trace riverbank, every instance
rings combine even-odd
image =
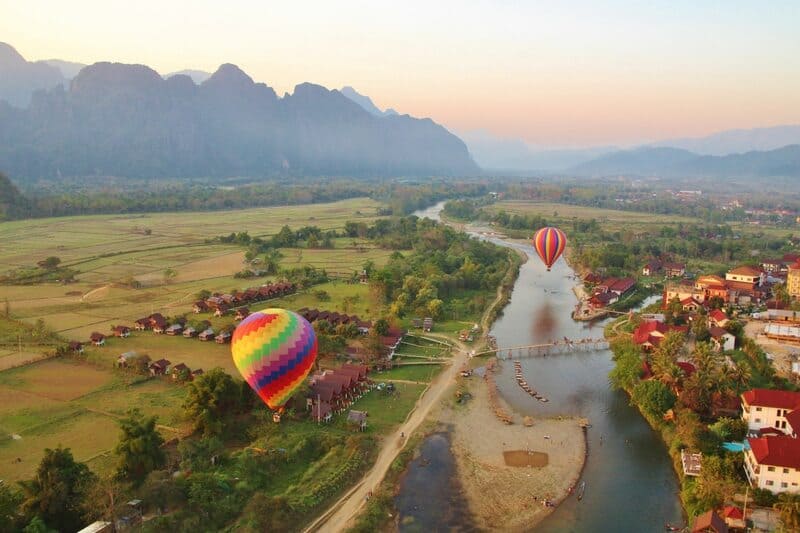
[[[489,392],[485,381],[475,376],[464,380],[465,389],[473,396],[466,406],[446,407],[441,413],[440,422],[451,426],[452,450],[457,462],[459,476],[463,490],[479,528],[489,530],[528,531],[556,508],[543,505],[545,499],[556,505],[569,495],[569,489],[576,485],[585,461],[587,445],[584,431],[577,418],[536,418],[530,428],[523,424],[522,417],[516,413],[499,397],[506,411],[513,414],[513,425],[507,425],[499,420],[489,406]],[[507,466],[503,452],[537,452],[547,455],[546,465],[541,467],[523,467]]]

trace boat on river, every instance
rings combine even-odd
[[[579,501],[583,498],[586,486],[586,482],[582,480],[578,487],[577,494],[577,498]]]

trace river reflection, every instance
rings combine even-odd
[[[511,362],[503,362],[497,380],[500,392],[516,411],[536,417],[565,415],[587,417],[592,425],[587,434],[589,454],[583,474],[586,485],[585,497],[580,502],[570,497],[536,529],[547,532],[626,532],[663,531],[665,522],[676,524],[684,520],[678,496],[679,486],[666,449],[660,438],[629,403],[626,394],[610,389],[607,376],[613,365],[610,350],[597,351],[521,358],[523,371],[530,384],[551,400],[547,403],[537,402],[516,385]],[[548,342],[559,339],[602,338],[603,323],[574,322],[570,317],[576,301],[571,289],[576,282],[573,271],[560,259],[548,273],[535,254],[532,247],[488,237],[494,243],[523,250],[531,259],[522,266],[509,303],[491,331],[501,348]],[[443,203],[415,214],[438,220]]]

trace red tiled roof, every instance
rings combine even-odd
[[[721,339],[723,335],[727,334],[729,332],[723,328],[716,326],[712,326],[709,330],[711,337],[717,339]]]
[[[713,310],[709,312],[709,317],[714,320],[716,321],[720,321],[727,320],[728,318],[726,314],[722,311],[719,309],[713,309]]]
[[[729,271],[728,274],[740,275],[751,276],[761,276],[761,270],[748,266],[740,266]]]
[[[768,407],[793,410],[800,407],[800,393],[796,392],[768,389],[753,389],[743,393],[742,398],[746,404],[751,405]]]
[[[745,519],[742,510],[737,507],[733,506],[725,506],[722,512],[723,518],[728,518],[738,520]]]
[[[759,465],[766,465],[779,467],[800,469],[800,440],[785,436],[750,438],[748,440],[751,449]]]
[[[800,409],[796,409],[785,415],[786,420],[788,421],[791,426],[794,433],[800,434]]]
[[[677,362],[676,365],[683,371],[686,378],[690,377],[696,370],[695,366],[688,362]]]

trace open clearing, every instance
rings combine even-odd
[[[316,225],[323,229],[342,229],[348,220],[370,222],[376,218],[377,201],[362,198],[324,204],[196,213],[167,213],[116,216],[110,215],[28,220],[0,224],[0,272],[30,266],[50,255],[61,257],[62,265],[78,270],[78,282],[67,285],[0,286],[0,301],[7,302],[13,317],[32,324],[41,317],[49,328],[70,339],[85,340],[93,331],[108,332],[112,325],[126,324],[156,311],[169,315],[188,313],[196,293],[203,289],[226,292],[268,282],[274,278],[238,279],[232,276],[244,268],[244,250],[241,246],[206,242],[216,236],[245,231],[254,236],[270,236],[286,224],[295,229],[307,225]],[[308,265],[323,268],[339,276],[349,275],[367,261],[383,264],[392,252],[373,247],[358,239],[335,239],[333,249],[282,249],[281,266],[285,268]],[[280,301],[272,305],[312,306],[353,313],[367,314],[370,309],[366,291],[352,286],[345,290],[332,285],[313,288],[331,293],[331,302],[320,302],[311,294],[296,296],[294,302]],[[164,272],[169,267],[178,273],[169,283],[165,283]],[[140,281],[144,288],[134,289],[127,286],[130,280]]]
[[[159,416],[159,423],[181,431],[184,426],[180,408],[185,388],[164,379],[151,379],[137,378],[88,364],[59,359],[54,359],[0,373],[0,478],[12,481],[29,478],[41,459],[45,448],[53,448],[59,445],[71,448],[77,460],[88,461],[91,468],[102,469],[110,466],[101,460],[101,456],[111,451],[116,443],[119,435],[116,419],[135,406],[145,413]],[[165,438],[173,438],[175,431],[161,430]]]

